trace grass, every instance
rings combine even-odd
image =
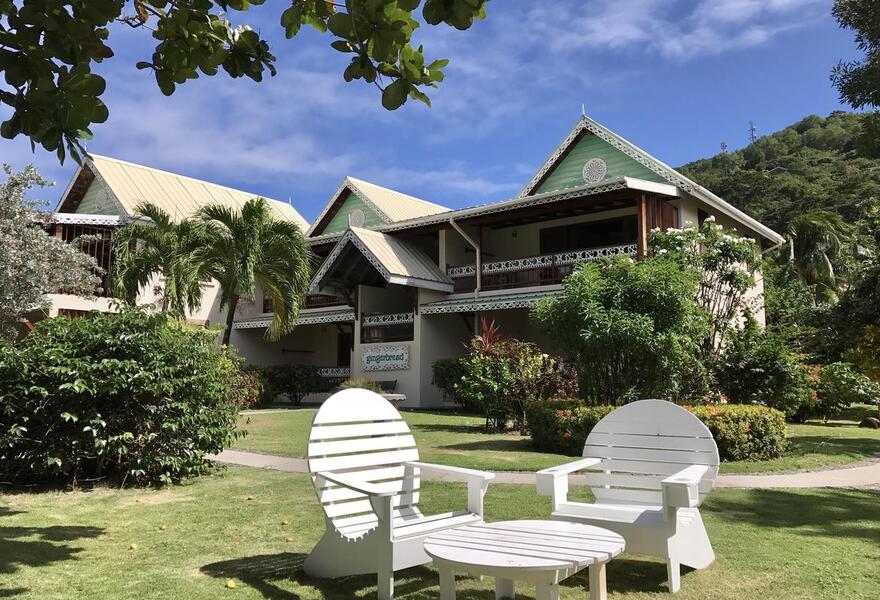
[[[301,563],[323,531],[323,518],[307,476],[232,467],[222,474],[164,490],[109,490],[0,494],[0,596],[26,599],[123,598],[137,600],[150,598],[299,600],[375,598],[374,577],[362,576],[335,581],[314,581],[302,572]],[[704,505],[704,515],[718,560],[706,571],[686,572],[678,600],[771,598],[778,600],[837,598],[860,599],[876,598],[876,565],[880,555],[880,491],[777,491],[715,490]],[[656,560],[625,555],[609,565],[608,583],[611,600],[665,599],[665,566]],[[549,499],[537,496],[531,486],[491,485],[485,501],[489,520],[548,517]],[[437,573],[429,565],[398,573],[398,599],[425,600],[438,598]],[[461,485],[429,482],[424,487],[423,508],[430,513],[463,507],[465,494]],[[459,579],[459,599],[493,599],[493,580]],[[562,599],[584,598],[584,577],[576,577],[563,584]],[[534,598],[534,590],[518,585],[519,598]],[[236,590],[224,589],[228,578],[237,582]]]
[[[501,471],[535,471],[570,460],[567,456],[540,453],[532,450],[530,438],[512,434],[482,434],[483,421],[480,417],[442,412],[407,412],[402,413],[413,431],[423,460],[455,466]],[[784,458],[767,461],[746,461],[723,463],[722,473],[757,473],[823,469],[855,463],[880,453],[880,431],[857,428],[857,422],[868,412],[877,412],[875,407],[854,407],[843,419],[827,423],[789,424],[788,432],[789,450]],[[304,409],[278,412],[257,412],[245,417],[251,421],[241,425],[249,434],[236,444],[236,448],[299,457],[305,456],[308,433],[315,409]]]

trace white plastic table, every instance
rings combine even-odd
[[[514,598],[514,580],[531,582],[536,586],[538,600],[559,600],[559,582],[585,568],[589,568],[589,591],[591,600],[606,600],[605,564],[625,550],[624,537],[610,531],[589,525],[558,521],[523,520],[476,524],[448,530],[426,537],[423,548],[439,570],[441,600],[455,600],[454,571],[496,578],[496,598]]]

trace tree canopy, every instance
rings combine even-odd
[[[880,16],[877,0],[836,0],[832,13],[842,28],[854,30],[857,47],[866,55],[860,60],[839,62],[832,72],[832,81],[840,94],[841,100],[846,102],[854,108],[880,106]]]
[[[152,56],[137,63],[137,68],[152,70],[159,89],[166,95],[173,94],[177,86],[202,75],[213,76],[222,70],[231,77],[261,81],[265,74],[275,75],[275,56],[259,32],[245,24],[236,25],[226,18],[228,13],[242,13],[266,0],[0,0],[0,69],[6,78],[0,86],[0,103],[12,108],[12,116],[0,125],[0,136],[11,139],[21,135],[57,154],[62,163],[67,153],[80,158],[80,140],[91,138],[90,126],[106,121],[110,112],[101,98],[108,83],[92,70],[95,64],[112,57],[111,32],[113,23],[122,23],[152,36],[156,42]],[[420,25],[416,11],[422,5],[420,18],[429,25],[447,25],[463,31],[485,16],[485,0],[288,0],[278,18],[287,38],[295,37],[304,25],[333,36],[332,49],[352,56],[343,74],[346,81],[361,79],[380,88],[383,106],[390,111],[399,108],[410,98],[431,104],[423,89],[438,86],[448,59],[427,60],[422,47],[411,45],[413,33]]]

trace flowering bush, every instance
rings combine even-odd
[[[682,229],[652,230],[649,239],[650,255],[669,258],[700,274],[700,278],[695,297],[697,304],[708,312],[710,325],[701,344],[703,358],[714,355],[723,347],[727,334],[745,312],[754,310],[756,306],[746,306],[745,293],[756,284],[754,275],[760,264],[760,251],[755,240],[728,233],[710,215],[698,228],[688,227]]]
[[[705,424],[713,434],[722,460],[764,460],[781,457],[784,453],[786,428],[784,415],[780,411],[758,406],[718,405],[686,407]],[[533,403],[527,408],[532,441],[535,447],[542,451],[577,456],[582,455],[584,443],[593,427],[616,407],[612,406],[588,406],[582,400],[550,400]]]
[[[29,167],[16,174],[8,167],[4,167],[8,180],[0,185],[0,337],[15,338],[15,326],[28,312],[49,307],[48,293],[57,292],[93,296],[100,284],[99,269],[95,260],[78,247],[47,233],[43,226],[51,224],[51,215],[37,211],[35,201],[25,199],[26,192],[32,188],[52,185],[39,175],[35,168]]]

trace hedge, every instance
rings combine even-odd
[[[725,461],[746,460],[766,460],[780,457],[784,454],[786,425],[784,414],[777,410],[759,406],[743,405],[708,405],[687,408],[709,428],[717,443],[721,459]],[[582,400],[549,400],[531,404],[528,410],[528,422],[533,444],[538,450],[576,456],[581,455],[586,437],[599,420],[614,410],[615,406],[587,406]]]
[[[687,408],[708,427],[716,441],[721,458],[726,461],[749,460],[768,460],[783,456],[786,444],[786,432],[785,413],[775,409],[756,405],[706,405]]]

